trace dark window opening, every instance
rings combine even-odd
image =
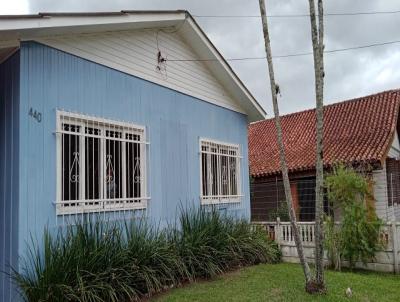
[[[227,156],[223,156],[228,153],[225,151],[227,150],[222,150],[224,149],[220,150],[220,154],[225,154],[220,157],[221,165],[221,172],[220,170],[221,176],[221,195],[225,195],[223,196],[229,195],[229,182],[228,165],[229,161]]]
[[[63,147],[62,152],[62,177],[63,189],[62,194],[63,200],[67,201],[72,200],[79,200],[80,177],[80,149],[79,136],[74,134],[63,133],[61,141]],[[63,131],[74,132],[79,133],[80,127],[75,125],[63,124],[62,127]],[[76,206],[75,202],[64,205],[67,206]]]
[[[101,179],[100,174],[100,138],[89,136],[91,137],[85,137],[85,180],[86,184],[85,189],[85,199],[90,200],[96,199],[100,199],[100,183]],[[91,128],[85,127],[85,133],[91,135],[100,135],[100,130],[95,128]],[[92,203],[89,202],[88,205],[98,204],[98,202]]]
[[[210,155],[211,163],[211,195],[216,196],[218,195],[218,183],[219,175],[218,162],[218,158],[216,154],[212,154]],[[211,148],[211,152],[216,153],[217,151],[217,149],[215,148]]]
[[[122,175],[122,164],[121,160],[122,156],[121,149],[121,140],[114,140],[111,138],[121,138],[122,134],[121,132],[107,130],[106,133],[107,138],[106,141],[106,162],[105,166],[106,178],[106,199],[115,199],[122,198],[122,181],[121,183]],[[113,203],[117,203],[120,201],[115,201]]]
[[[229,174],[230,182],[230,195],[236,195],[238,194],[237,185],[237,170],[236,172],[237,166],[237,158],[232,156],[236,156],[236,152],[234,151],[230,151],[230,155],[233,157],[229,157],[229,164],[230,168],[229,170],[230,176]]]
[[[142,184],[141,177],[142,177],[141,172],[141,147],[139,143],[135,142],[126,142],[126,176],[127,178],[126,183],[127,189],[126,193],[128,198],[137,198],[141,196],[141,182]],[[126,134],[126,139],[136,141],[140,141],[140,136],[132,134]]]
[[[207,196],[210,195],[208,190],[208,186],[209,180],[208,182],[209,172],[208,154],[207,153],[203,153],[201,154],[202,164],[202,194],[203,196]],[[209,149],[205,146],[202,146],[202,151],[206,151]]]

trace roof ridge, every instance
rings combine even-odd
[[[400,88],[395,89],[386,90],[379,92],[359,97],[357,97],[340,101],[333,103],[324,105],[323,107],[325,108],[337,106],[344,103],[348,103],[352,102],[361,101],[364,99],[372,97],[383,94],[392,93],[399,93],[399,101],[400,99]],[[287,118],[293,116],[300,115],[308,112],[315,111],[316,108],[308,108],[310,109],[306,109],[282,115],[280,115],[280,118]],[[255,124],[273,120],[275,118],[273,117],[267,119],[258,121],[249,124],[253,125]]]

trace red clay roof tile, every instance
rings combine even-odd
[[[372,95],[324,106],[324,164],[328,166],[338,162],[353,163],[370,163],[382,161],[390,147],[396,127],[400,103],[400,90],[391,90]],[[316,139],[315,128],[315,109],[312,109],[287,115],[281,117],[286,155],[289,171],[296,172],[311,170],[315,168],[315,143]],[[277,174],[281,172],[274,119],[263,120],[249,125],[249,152],[250,172],[253,177],[257,177]]]

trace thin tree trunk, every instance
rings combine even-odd
[[[320,292],[325,292],[324,269],[324,263],[323,256],[324,252],[323,243],[323,201],[324,197],[323,176],[323,100],[324,78],[324,64],[323,60],[324,56],[324,44],[323,40],[324,36],[323,11],[323,0],[318,0],[318,29],[317,24],[315,10],[315,4],[314,0],[309,0],[311,27],[313,50],[315,78],[316,104],[316,172],[315,205],[315,287],[315,291]]]
[[[285,155],[280,117],[277,96],[279,90],[279,86],[275,82],[274,72],[272,58],[272,53],[271,49],[265,5],[264,0],[259,0],[260,12],[261,12],[262,22],[265,44],[265,48],[268,64],[270,82],[276,129],[277,133],[278,147],[279,145],[280,162],[283,180],[286,199],[289,211],[289,214],[295,242],[298,254],[305,278],[306,282],[306,287],[312,279],[311,273],[308,265],[305,259],[303,246],[300,235],[299,229],[297,224],[295,211],[293,205],[287,166]]]

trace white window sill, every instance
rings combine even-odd
[[[209,205],[228,204],[236,204],[241,202],[242,200],[243,195],[237,195],[233,196],[223,196],[221,197],[215,196],[201,197],[201,205]]]
[[[74,203],[74,201],[62,202],[56,202],[56,208],[57,216],[64,215],[75,215],[91,213],[102,213],[122,211],[139,210],[146,209],[148,202],[149,198],[144,198],[139,201],[131,202],[123,202],[119,203],[115,203],[115,201],[104,200],[95,205],[88,205],[88,204],[77,206],[63,206],[63,204]],[[91,200],[86,200],[82,201],[76,201],[76,203],[89,203],[94,202]],[[109,204],[113,202],[113,204]]]

